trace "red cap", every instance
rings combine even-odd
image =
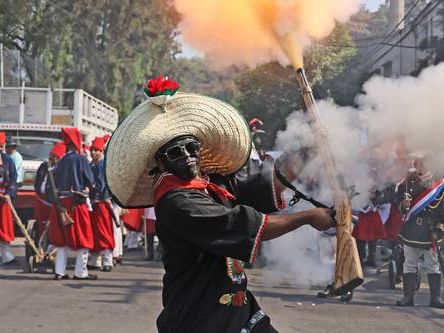
[[[103,137],[96,137],[92,142],[90,149],[91,150],[97,150],[104,151],[105,145],[105,141]]]
[[[64,142],[57,142],[54,146],[50,152],[50,154],[52,154],[56,156],[60,159],[65,155],[66,151],[66,146]]]
[[[82,137],[80,131],[76,128],[62,128],[62,138],[65,144],[67,145],[69,144],[73,144],[76,148],[76,149],[79,153],[82,152]]]
[[[4,132],[0,132],[0,144],[6,144],[6,133]]]
[[[248,124],[250,128],[255,127],[259,127],[264,125],[262,121],[261,120],[257,118],[254,118],[250,120]]]

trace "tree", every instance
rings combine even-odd
[[[242,72],[235,80],[240,95],[236,100],[236,105],[241,111],[247,120],[256,116],[264,122],[267,132],[269,133],[266,144],[271,148],[274,143],[276,132],[285,128],[285,121],[289,114],[304,107],[302,98],[293,68],[289,66],[284,67],[277,62],[271,62]],[[304,66],[308,77],[313,87],[316,98],[324,98],[330,95],[330,91],[334,91],[339,98],[341,92],[334,88],[338,83],[338,78],[344,71],[348,62],[356,55],[356,49],[344,25],[338,24],[330,36],[312,45],[304,54]]]
[[[122,116],[130,109],[136,88],[142,84],[146,77],[150,77],[163,72],[170,67],[179,48],[176,39],[180,17],[173,4],[173,0],[5,0],[0,3],[0,39],[7,47],[20,50],[23,58],[39,59],[48,69],[48,78],[46,84],[83,89],[118,108]],[[31,84],[39,84],[33,76],[32,62],[28,64],[26,80]]]
[[[290,67],[283,67],[279,62],[271,62],[245,71],[237,77],[235,81],[240,93],[236,105],[247,120],[257,117],[265,123],[265,128],[268,134],[265,144],[272,148],[277,131],[284,128],[286,117],[292,112],[300,108],[302,102],[297,82],[295,76],[294,69]]]
[[[192,58],[187,58],[179,57],[174,62],[170,71],[176,81],[180,82],[183,91],[186,91],[203,94],[223,100],[232,105],[239,93],[236,85],[234,82],[234,78],[246,67],[241,67],[234,65],[224,69],[217,70],[211,69],[203,58],[194,57]]]
[[[128,112],[132,104],[135,91],[145,81],[146,77],[151,77],[163,72],[171,64],[178,49],[176,39],[176,27],[179,21],[179,16],[172,5],[172,1],[153,0],[149,1],[137,0],[97,0],[93,2],[86,0],[78,0],[73,2],[67,10],[72,11],[74,16],[82,20],[73,18],[71,41],[73,60],[69,75],[66,79],[66,85],[74,87],[83,87],[98,97],[118,107],[122,115]]]

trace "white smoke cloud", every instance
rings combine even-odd
[[[409,153],[419,151],[427,153],[426,161],[431,171],[440,176],[444,175],[444,145],[441,140],[444,129],[444,94],[439,91],[444,85],[444,63],[426,69],[417,77],[404,77],[396,79],[373,77],[363,87],[364,93],[356,98],[357,108],[337,106],[330,101],[318,101],[319,112],[329,134],[330,145],[340,171],[344,177],[347,186],[354,185],[360,194],[352,200],[353,209],[360,209],[368,203],[373,188],[383,188],[389,184],[399,182],[405,175],[409,166]],[[267,246],[267,258],[280,270],[292,273],[299,284],[317,282],[324,279],[329,283],[329,274],[321,271],[322,260],[307,253],[319,245],[319,233],[313,229],[305,228],[270,242]],[[275,149],[283,151],[292,151],[300,147],[313,146],[313,136],[307,120],[302,112],[298,111],[288,117],[286,130],[278,133]],[[323,165],[318,157],[306,165],[299,178],[304,182],[311,178],[317,179],[321,185],[310,196],[326,203],[333,201],[330,192],[323,177]],[[296,183],[302,192],[307,191],[304,183]],[[320,274],[320,278],[313,282],[312,273]]]
[[[334,251],[336,244],[336,238],[328,236],[308,226],[303,226],[293,232],[271,241],[263,243],[264,252],[266,259],[268,270],[264,270],[264,281],[268,281],[272,285],[280,281],[284,281],[293,285],[306,286],[310,286],[314,285],[323,286],[332,282],[334,275]],[[294,212],[310,208],[309,204],[302,202],[293,208],[288,208],[285,212]]]

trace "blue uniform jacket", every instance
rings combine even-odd
[[[11,196],[12,199],[16,196],[17,188],[17,173],[15,165],[13,161],[7,154],[3,153],[1,153],[1,157],[3,162],[4,173],[3,177],[6,184],[6,189],[5,194]]]
[[[70,191],[71,189],[75,191],[82,192],[87,186],[90,190],[93,188],[94,180],[94,175],[88,162],[85,156],[79,154],[72,151],[70,151],[61,159],[54,170],[54,177],[57,189],[60,191]]]
[[[109,193],[106,186],[105,179],[105,175],[104,162],[105,161],[101,160],[97,163],[91,163],[91,168],[94,175],[94,184],[92,192],[90,197],[94,201],[101,201],[109,199],[110,197]]]

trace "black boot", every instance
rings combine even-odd
[[[441,282],[441,274],[428,274],[428,280],[430,291],[430,306],[436,308],[440,308],[444,309],[444,302],[441,298],[440,296]]]
[[[401,306],[414,306],[414,296],[416,284],[416,274],[414,273],[407,273],[403,274],[403,283],[404,297],[396,302],[396,305]]]
[[[369,241],[368,244],[368,255],[367,259],[364,263],[365,266],[376,268],[376,263],[375,259],[376,255],[376,241]]]
[[[356,240],[357,247],[360,260],[361,262],[362,267],[363,265],[366,254],[366,242],[361,240]]]

